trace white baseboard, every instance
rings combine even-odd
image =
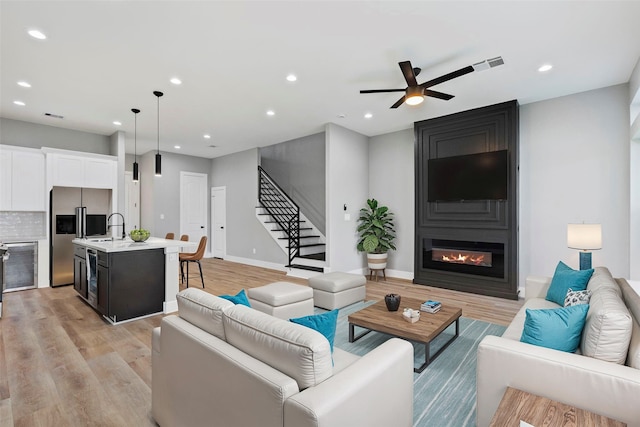
[[[287,271],[286,267],[282,264],[275,263],[259,260],[241,257],[231,256],[227,255],[224,260],[232,262],[244,264],[259,267],[265,268],[272,269],[285,272]]]
[[[387,277],[397,278],[409,280],[413,280],[414,276],[413,272],[409,272],[398,270],[389,269],[385,269],[385,273]],[[359,269],[352,270],[348,272],[351,273],[356,274],[360,274],[368,276],[369,270],[368,268],[361,268]]]

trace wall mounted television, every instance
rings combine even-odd
[[[490,152],[433,159],[428,159],[428,202],[443,201],[488,200],[507,200],[508,184],[508,149]]]

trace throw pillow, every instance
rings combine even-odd
[[[579,348],[581,337],[589,305],[579,305],[554,309],[526,309],[526,317],[523,332],[520,341],[531,344],[567,352],[574,352]]]
[[[586,289],[582,291],[574,291],[570,287],[564,301],[564,307],[585,304],[589,304],[589,302],[592,292]]]
[[[291,322],[305,326],[315,330],[319,332],[326,337],[329,342],[332,353],[333,349],[337,321],[339,309],[335,309],[326,313],[295,318],[290,319]]]
[[[250,303],[247,297],[244,289],[242,289],[239,293],[233,296],[229,295],[220,295],[219,297],[230,301],[237,305],[237,304],[241,304],[246,306],[251,307]]]
[[[570,288],[577,292],[586,289],[589,280],[594,271],[593,269],[583,270],[575,270],[560,261],[557,266],[546,296],[546,300],[554,302],[560,306],[564,306],[564,300],[569,289]]]

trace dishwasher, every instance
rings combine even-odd
[[[7,247],[10,257],[3,262],[4,277],[4,287],[3,292],[8,292],[36,288],[37,280],[37,242],[17,242],[15,243],[6,243],[3,245]]]

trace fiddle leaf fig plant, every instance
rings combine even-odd
[[[357,246],[357,250],[361,252],[381,254],[396,249],[393,242],[395,238],[395,232],[393,219],[393,215],[386,206],[379,206],[377,199],[367,199],[367,207],[360,210],[357,229],[359,236],[359,240]]]

